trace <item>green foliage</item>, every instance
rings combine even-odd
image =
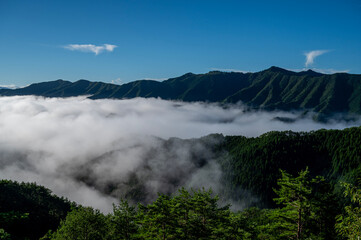
[[[207,191],[203,189],[198,191],[193,190],[189,192],[184,189],[180,189],[178,194],[172,197],[166,195],[160,194],[156,201],[145,206],[140,204],[137,208],[131,206],[123,199],[118,206],[114,204],[113,213],[106,216],[95,210],[89,207],[73,209],[61,223],[57,231],[53,233],[49,232],[41,239],[75,239],[107,239],[111,240],[120,239],[250,239],[251,234],[247,232],[247,218],[243,215],[231,213],[228,206],[218,207],[218,197],[213,195],[211,190]]]
[[[115,240],[122,239],[134,239],[134,234],[136,234],[138,230],[137,219],[137,212],[135,208],[135,207],[129,205],[127,201],[122,199],[119,204],[120,205],[113,205],[113,214],[109,215],[110,223],[110,235],[114,237],[111,238]]]
[[[278,181],[279,189],[273,189],[278,196],[279,197],[274,199],[276,203],[284,206],[284,208],[278,213],[275,215],[281,216],[285,221],[288,226],[283,229],[282,233],[286,238],[290,238],[301,239],[304,232],[304,226],[308,220],[308,218],[314,217],[314,213],[311,208],[311,201],[310,197],[312,190],[310,185],[309,174],[308,168],[305,170],[300,172],[298,177],[293,177],[289,174],[281,170],[282,177]]]
[[[257,226],[258,236],[257,234],[257,239],[296,239],[297,227],[295,219],[297,216],[296,210],[290,207],[286,207],[281,209],[275,209],[267,211],[264,216],[265,223],[261,224]]]
[[[147,239],[312,239],[334,239],[334,237],[325,237],[328,230],[315,228],[319,220],[318,212],[323,217],[325,213],[316,207],[325,203],[318,200],[313,193],[316,187],[323,183],[322,178],[310,179],[308,170],[300,172],[299,176],[293,177],[282,170],[282,177],[278,182],[279,187],[276,191],[279,196],[276,200],[283,208],[265,209],[252,208],[236,213],[230,212],[229,206],[219,207],[217,196],[213,196],[212,191],[201,190],[189,192],[183,188],[174,196],[160,194],[156,201],[145,206],[140,204],[137,208],[131,206],[123,199],[119,205],[114,205],[113,213],[106,216],[90,208],[81,208],[73,210],[61,224],[57,232],[48,234],[44,239]]]
[[[140,206],[141,211],[139,216],[140,220],[140,235],[146,239],[175,239],[176,233],[177,222],[176,221],[176,215],[175,202],[168,196],[164,195],[160,195],[155,202],[146,206]]]
[[[308,169],[299,172],[298,176],[294,177],[286,172],[281,170],[281,177],[278,181],[278,188],[274,190],[278,196],[274,201],[279,204],[280,208],[273,209],[269,209],[263,212],[263,221],[259,221],[256,225],[257,239],[335,239],[333,224],[334,224],[335,213],[331,209],[334,205],[334,200],[332,190],[322,177],[311,178]]]
[[[5,230],[0,228],[0,239],[3,240],[11,240],[11,235],[6,232]]]
[[[0,180],[0,228],[3,228],[7,233],[11,234],[13,240],[26,238],[31,239],[38,239],[44,235],[49,229],[55,230],[58,226],[61,219],[65,218],[66,214],[70,209],[72,204],[67,200],[53,195],[50,190],[32,183],[22,183],[6,180]]]
[[[278,187],[275,191],[278,196],[275,200],[281,208],[269,209],[248,208],[241,212],[231,212],[228,205],[222,207],[218,205],[219,197],[213,195],[211,190],[188,191],[183,188],[173,196],[160,194],[156,201],[147,205],[139,204],[137,208],[128,204],[127,200],[122,200],[119,204],[113,206],[113,213],[105,215],[90,207],[78,207],[71,210],[55,232],[50,230],[40,239],[44,240],[69,239],[104,239],[108,240],[129,239],[258,239],[335,239],[333,228],[334,222],[329,222],[328,217],[333,218],[334,214],[330,210],[333,206],[332,190],[322,177],[311,178],[308,169],[300,172],[298,176],[294,177],[286,172],[281,170],[281,177],[278,181]],[[350,231],[350,224],[355,218],[347,216],[338,218],[339,233],[345,237],[344,231]],[[29,216],[15,213],[2,213],[0,216],[9,222]],[[352,195],[356,202],[360,204],[360,191],[352,187],[348,187],[347,194]],[[10,235],[0,228],[1,239],[10,239]],[[358,222],[354,222],[355,226],[352,231],[358,227]],[[359,210],[351,212],[359,214]]]
[[[100,240],[105,239],[109,232],[108,227],[108,222],[106,216],[93,208],[89,207],[81,207],[72,210],[67,216],[66,219],[61,222],[58,230],[53,234],[52,233],[51,239],[56,240]]]
[[[336,228],[340,236],[352,238],[360,233],[360,191],[356,180],[361,174],[361,127],[342,130],[321,130],[307,133],[281,132],[271,132],[255,138],[249,138],[238,136],[220,137],[221,143],[217,149],[224,158],[220,158],[219,162],[224,173],[222,197],[237,196],[244,201],[248,200],[246,192],[256,196],[265,204],[258,206],[271,208],[267,209],[250,208],[238,213],[232,213],[227,206],[221,208],[218,204],[218,197],[206,190],[190,191],[182,189],[174,196],[160,195],[156,201],[147,205],[131,206],[125,201],[114,207],[113,213],[105,216],[94,210],[88,216],[97,215],[94,219],[105,224],[98,224],[99,229],[95,228],[99,239],[274,239],[297,238],[297,234],[301,228],[300,239],[310,238],[315,239],[335,239],[335,218],[338,214]],[[64,219],[72,204],[51,194],[50,190],[40,186],[3,180],[0,184],[0,228],[4,238],[11,234],[12,239],[37,239],[42,236],[46,239],[59,238],[60,228],[55,233],[49,232],[44,236],[48,230],[56,230],[61,219]],[[345,204],[346,200],[339,198],[342,189],[353,202]],[[350,182],[341,188],[336,185],[340,180]],[[74,212],[76,216],[82,212]],[[299,172],[308,166],[307,170]],[[276,202],[271,201],[276,197]]]
[[[247,199],[248,195],[242,195],[237,192],[239,188],[247,190],[259,198],[262,205],[257,205],[263,207],[275,207],[273,200],[276,196],[272,189],[277,185],[277,180],[282,176],[278,169],[283,169],[293,175],[308,166],[312,171],[312,176],[320,175],[327,179],[333,187],[341,180],[346,180],[353,183],[360,169],[361,153],[361,126],[342,130],[321,130],[309,132],[294,132],[290,131],[280,132],[270,132],[255,138],[248,138],[241,136],[226,136],[219,148],[219,152],[226,151],[227,156],[219,159],[224,175],[224,195],[230,195],[234,198]],[[336,191],[338,196],[342,196],[342,192],[337,187]]]
[[[357,206],[346,206],[344,210],[344,214],[337,216],[337,222],[335,226],[338,234],[349,239],[359,239],[361,236],[361,189],[356,187],[351,184],[343,182],[342,185],[345,189],[345,196],[350,198],[351,202]]]
[[[305,226],[307,228],[310,235],[312,239],[335,239],[336,233],[334,227],[333,227],[336,222],[335,218],[339,214],[341,210],[341,206],[338,197],[333,192],[334,187],[322,177],[318,176],[311,181],[311,185],[312,191],[310,196],[311,204],[312,217],[308,218],[308,220]]]
[[[146,206],[140,206],[139,222],[140,224],[140,237],[147,239],[226,239],[235,232],[238,232],[237,226],[238,219],[230,213],[229,206],[221,207],[218,206],[218,196],[213,197],[211,191],[202,190],[189,192],[184,189],[180,189],[179,194],[174,197],[170,197],[165,195],[159,195],[158,199],[153,203]]]

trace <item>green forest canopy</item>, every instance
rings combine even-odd
[[[108,216],[94,209],[80,206],[52,194],[50,190],[32,183],[19,183],[3,179],[0,183],[0,235],[2,239],[38,239],[51,230],[45,238],[62,239],[62,229],[68,229],[67,224],[80,218],[89,218],[96,222],[96,226],[104,229],[95,231],[97,235],[92,239],[128,239],[136,238],[145,239],[159,239],[167,235],[166,239],[238,239],[281,239],[341,239],[359,235],[360,229],[360,200],[361,152],[361,126],[342,130],[322,130],[297,133],[289,131],[283,132],[270,132],[255,138],[248,138],[240,136],[228,136],[213,150],[225,153],[218,160],[224,173],[222,197],[232,195],[241,199],[248,196],[242,196],[237,189],[246,189],[261,200],[259,205],[238,212],[231,212],[228,205],[220,206],[217,197],[207,190],[189,190],[181,189],[179,193],[170,196],[161,194],[157,200],[147,205],[131,206],[124,200],[118,205],[114,206],[114,212]],[[125,225],[129,232],[128,237],[119,237],[122,233]],[[111,233],[111,236],[104,237],[104,232]]]

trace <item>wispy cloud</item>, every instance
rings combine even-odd
[[[94,55],[97,55],[105,51],[111,52],[117,47],[116,45],[108,44],[99,45],[99,46],[91,44],[69,44],[65,46],[64,47],[64,48],[70,50],[75,51],[88,52],[92,52],[96,54]]]
[[[122,85],[123,84],[123,80],[122,82],[121,78],[117,78],[113,80],[111,80],[112,85],[113,84]]]
[[[306,59],[305,66],[308,67],[308,66],[313,64],[314,63],[314,59],[317,57],[330,51],[331,50],[312,50],[314,51],[305,52]]]
[[[347,73],[351,71],[349,70],[341,70],[331,69],[333,68],[329,69],[322,69],[314,68],[311,70],[315,70],[314,71],[326,74],[342,73]]]
[[[10,85],[0,85],[0,89],[4,88],[9,89],[15,89],[19,87],[17,86],[12,84]]]

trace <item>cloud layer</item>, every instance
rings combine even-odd
[[[65,46],[64,47],[64,48],[70,50],[75,51],[88,52],[92,52],[96,54],[94,55],[97,55],[105,51],[111,52],[118,46],[109,44],[104,44],[99,46],[91,44],[70,44]]]
[[[319,56],[328,52],[330,51],[328,50],[312,50],[314,51],[307,52],[305,53],[306,59],[305,66],[308,67],[308,66],[313,64],[314,63],[314,59]]]
[[[351,125],[342,122],[326,125],[314,122],[309,118],[303,118],[290,125],[273,119],[277,117],[297,118],[298,114],[279,112],[245,112],[241,104],[224,108],[214,104],[188,103],[139,98],[128,100],[91,100],[84,98],[51,99],[23,96],[21,97],[0,97],[0,177],[19,181],[36,182],[49,188],[55,193],[82,204],[91,205],[104,211],[109,211],[112,203],[123,197],[145,202],[153,200],[158,192],[174,192],[179,186],[198,187],[211,187],[216,191],[221,190],[220,181],[222,173],[215,159],[219,158],[210,149],[221,140],[219,136],[205,138],[201,141],[189,140],[185,141],[177,138],[197,138],[213,133],[221,133],[227,135],[237,135],[256,136],[272,130],[290,130],[306,131],[324,128],[343,128]]]
[[[10,85],[0,85],[0,89],[15,89],[19,87],[17,86],[12,84]]]

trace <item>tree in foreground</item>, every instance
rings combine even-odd
[[[310,198],[312,190],[310,185],[309,174],[308,168],[305,170],[300,172],[298,177],[294,177],[284,171],[281,170],[282,177],[278,180],[278,184],[279,188],[274,190],[279,197],[274,199],[276,203],[284,206],[284,208],[277,212],[275,212],[276,218],[280,217],[284,219],[284,228],[282,231],[285,236],[293,237],[296,239],[301,239],[304,232],[304,226],[306,222],[313,214],[311,210],[311,204]]]
[[[145,206],[139,204],[137,208],[131,206],[123,199],[119,205],[113,205],[113,213],[106,216],[93,208],[87,207],[80,207],[71,211],[66,218],[61,223],[57,231],[53,233],[49,232],[43,239],[64,240],[90,239],[94,240],[101,239],[113,240],[124,239],[245,239],[246,233],[240,228],[245,220],[245,219],[236,214],[231,213],[228,205],[221,208],[218,204],[219,196],[214,196],[211,190],[193,190],[189,192],[183,188],[174,196],[169,196],[161,194],[154,202]]]
[[[3,240],[11,240],[11,235],[7,233],[4,229],[0,229],[0,239]]]
[[[74,209],[67,215],[66,219],[61,222],[60,226],[56,232],[51,235],[50,239],[59,240],[99,240],[106,239],[107,235],[109,231],[106,217],[99,210],[95,210],[90,207],[79,207],[78,209]]]
[[[308,169],[299,172],[299,175],[295,177],[281,170],[281,178],[277,181],[278,189],[274,189],[275,193],[279,196],[273,200],[282,207],[281,208],[273,209],[265,212],[265,223],[259,225],[257,228],[259,232],[258,239],[331,239],[335,237],[332,235],[333,229],[324,225],[329,220],[323,217],[329,214],[332,222],[334,218],[333,212],[329,209],[332,207],[333,199],[329,186],[322,177],[318,177],[311,179]],[[326,202],[329,206],[325,206]]]
[[[109,215],[110,224],[109,228],[110,230],[109,234],[111,237],[110,239],[118,240],[119,239],[124,239],[126,240],[135,238],[135,235],[138,231],[137,216],[137,212],[134,206],[129,205],[127,201],[122,199],[118,205],[113,205],[113,214]]]
[[[361,189],[351,184],[344,182],[340,184],[345,188],[344,192],[345,196],[350,197],[351,201],[355,206],[345,206],[345,214],[337,216],[337,222],[335,226],[337,232],[340,236],[345,237],[349,239],[361,239]]]
[[[59,197],[55,195],[48,189],[35,183],[21,183],[9,180],[0,180],[0,229],[3,229],[6,233],[11,235],[11,239],[15,240],[22,239],[37,240],[48,231],[57,229],[61,220],[65,218],[71,207],[77,205],[64,198]],[[5,237],[1,235],[0,239],[5,239]]]
[[[218,196],[213,196],[212,191],[207,191],[203,189],[198,191],[193,190],[190,192],[182,188],[176,196],[172,197],[164,195],[159,195],[158,199],[153,203],[146,206],[139,206],[140,213],[139,218],[140,228],[139,237],[142,239],[237,239],[239,238],[231,235],[238,231],[232,228],[232,226],[237,227],[237,220],[231,213],[228,206],[222,207],[218,206]]]
[[[122,239],[185,239],[189,240],[208,239],[262,239],[266,240],[273,239],[334,239],[333,229],[334,223],[330,224],[325,219],[328,214],[334,219],[330,210],[332,206],[331,190],[323,178],[317,177],[312,179],[307,169],[302,171],[295,177],[281,170],[281,177],[278,182],[278,188],[274,190],[278,196],[275,200],[281,207],[274,209],[264,209],[252,208],[236,213],[230,211],[229,205],[219,206],[219,198],[213,194],[211,190],[194,190],[188,191],[183,188],[174,196],[160,194],[154,202],[147,205],[140,204],[136,207],[129,205],[127,201],[123,200],[117,205],[113,205],[113,213],[106,216],[98,211],[91,208],[78,208],[69,213],[65,220],[61,222],[59,229],[54,233],[42,239],[95,239],[117,240]]]

